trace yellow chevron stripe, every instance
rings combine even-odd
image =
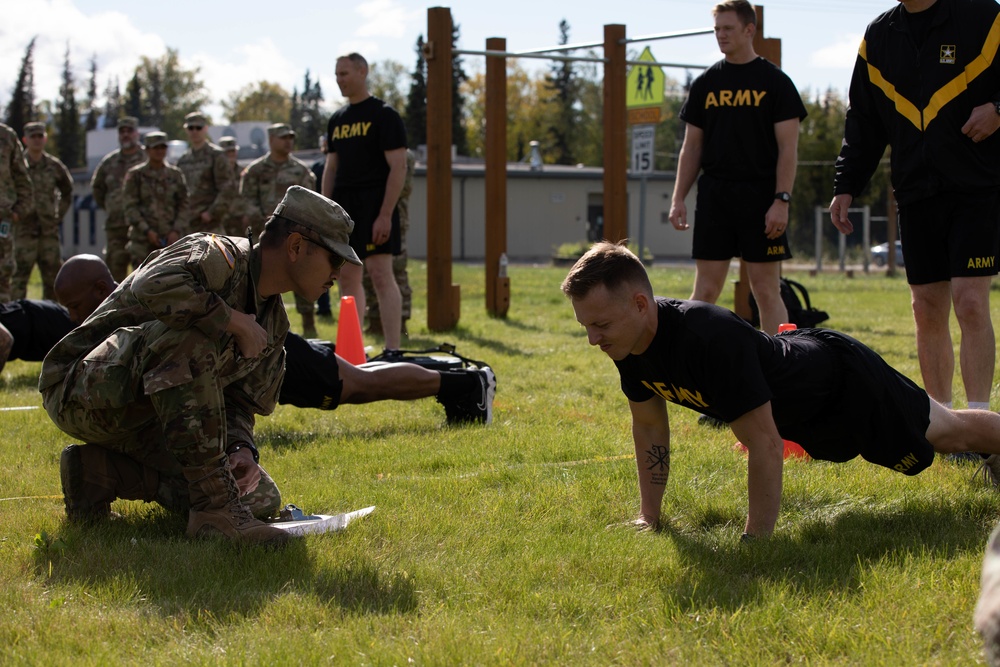
[[[924,130],[946,105],[967,89],[968,85],[991,66],[1000,48],[1000,14],[998,14],[987,36],[980,54],[968,64],[962,72],[935,92],[922,112],[911,102],[897,92],[894,86],[884,79],[880,71],[868,62],[866,44],[863,39],[859,54],[866,63],[870,80],[877,87],[893,102],[898,113],[915,125],[918,130]]]
[[[942,108],[965,90],[969,84],[990,67],[1000,46],[1000,14],[998,14],[987,36],[981,53],[967,65],[964,71],[938,90],[931,98],[924,114],[924,127],[930,124]]]
[[[866,41],[863,40],[858,54],[865,60],[870,81],[877,87],[883,91],[887,98],[893,102],[898,113],[915,125],[918,130],[922,129],[920,112],[914,104],[898,93],[893,85],[884,78],[879,70],[868,62],[866,50]]]

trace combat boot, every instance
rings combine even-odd
[[[98,445],[69,445],[62,452],[60,458],[60,475],[67,515],[71,522],[87,523],[113,516],[109,504],[117,498],[148,501],[156,499],[159,485],[159,474],[154,470],[123,454],[109,450]]]
[[[191,538],[221,535],[238,542],[277,545],[289,540],[288,533],[256,519],[249,508],[240,501],[238,485],[232,473],[228,458],[224,453],[200,466],[184,468],[184,474],[189,483],[190,504],[189,519],[186,533]]]

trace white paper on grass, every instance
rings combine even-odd
[[[316,518],[311,518],[292,521],[277,521],[269,524],[293,535],[300,536],[311,534],[320,534],[330,532],[335,532],[345,529],[351,521],[366,516],[375,510],[375,505],[354,511],[336,515],[312,515]]]

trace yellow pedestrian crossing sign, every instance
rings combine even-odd
[[[664,102],[665,76],[661,67],[652,64],[657,62],[648,45],[637,60],[650,63],[646,65],[633,65],[628,73],[626,81],[627,88],[626,97],[626,108],[633,109],[648,107],[659,107]]]

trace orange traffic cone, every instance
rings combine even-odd
[[[354,296],[343,296],[341,300],[336,345],[336,354],[353,365],[359,365],[367,362],[359,317]]]

